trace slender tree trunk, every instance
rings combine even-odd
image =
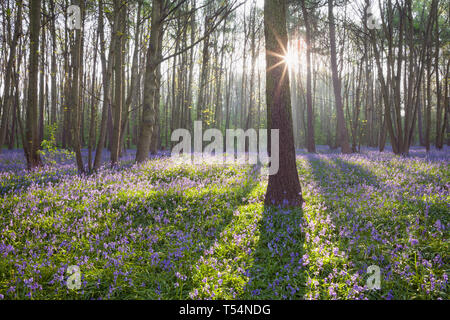
[[[223,101],[222,96],[222,75],[224,60],[225,44],[226,46],[225,40],[226,34],[227,20],[225,19],[223,27],[223,33],[222,31],[223,38],[223,42],[221,50],[220,61],[219,65],[216,69],[216,103],[215,122],[216,126],[220,129],[222,125],[222,117],[223,119],[222,110],[222,106],[223,108],[222,101]]]
[[[186,109],[187,113],[186,122],[187,122],[185,127],[188,129],[192,127],[192,118],[191,114],[193,105],[193,93],[192,95],[193,87],[193,82],[194,60],[194,47],[191,47],[189,54],[189,68],[188,81]],[[191,17],[190,24],[191,33],[190,34],[190,44],[193,45],[195,41],[196,23],[196,18],[195,14],[196,6],[196,1],[194,0],[192,2],[192,6],[191,10],[195,10],[194,11]]]
[[[84,173],[84,167],[81,152],[79,117],[80,117],[80,101],[79,97],[80,87],[80,67],[81,63],[82,39],[82,30],[75,29],[75,41],[72,50],[72,70],[73,74],[71,86],[71,95],[70,102],[71,108],[72,134],[71,132],[72,140],[72,145],[75,152],[76,160],[79,174]],[[73,3],[80,6],[82,18],[84,14],[84,1],[73,0]]]
[[[247,29],[245,6],[244,8],[244,45],[243,49],[242,68],[241,88],[240,95],[240,128],[244,127],[244,118],[246,114],[245,111],[246,111],[246,107],[247,75],[247,48],[248,34]]]
[[[103,99],[103,106],[101,122],[98,142],[94,162],[94,170],[98,170],[101,164],[102,157],[102,153],[104,148],[106,137],[108,114],[110,109],[111,93],[111,79],[113,63],[114,51],[112,43],[109,48],[108,61],[107,63],[106,59],[106,55],[104,31],[103,6],[103,0],[100,0],[99,5],[99,21],[98,26],[100,41],[100,52],[102,68]],[[112,35],[114,34],[115,30],[112,30]]]
[[[46,28],[44,27],[46,23],[45,18],[45,3],[44,1],[43,6],[44,15],[43,13],[42,18],[42,27],[40,49],[40,62],[39,97],[39,123],[38,127],[39,133],[39,143],[40,145],[44,137],[44,117],[45,95],[45,63],[46,36]]]
[[[139,61],[140,30],[141,8],[141,4],[142,3],[138,2],[136,19],[135,26],[134,45],[134,49],[131,70],[131,79],[127,97],[123,108],[124,112],[122,116],[121,132],[125,132],[126,129],[129,128],[130,108],[134,105],[138,98],[138,84],[140,80],[140,74],[138,69]],[[125,146],[125,134],[121,134],[121,146]]]
[[[204,36],[205,38],[203,42],[202,59],[199,88],[197,106],[197,121],[201,120],[204,125],[205,121],[204,111],[205,95],[205,89],[207,85],[207,79],[209,71],[208,67],[209,65],[209,35],[208,31],[209,25],[209,16],[205,14],[204,26],[205,30],[204,31]]]
[[[246,130],[254,127],[254,122],[253,117],[255,116],[254,105],[255,90],[254,89],[255,76],[256,58],[256,29],[255,31],[256,25],[256,8],[253,6],[251,16],[252,16],[251,20],[250,31],[251,35],[250,44],[251,61],[250,74],[250,80],[249,95],[250,93],[248,111],[246,124],[245,127]],[[246,146],[245,150],[248,151],[248,144],[246,141]]]
[[[443,137],[441,133],[442,119],[441,91],[440,81],[439,74],[439,53],[440,47],[439,34],[438,11],[437,5],[434,13],[435,15],[434,21],[435,19],[435,60],[436,94],[436,104],[437,108],[436,113],[436,138],[435,145],[438,150],[442,149],[443,145]]]
[[[450,65],[450,60],[448,60],[444,79],[444,115],[443,124],[441,130],[441,135],[442,143],[443,145],[444,136],[445,132],[447,135],[447,143],[450,147],[450,127],[449,123],[450,113],[450,107],[449,86],[449,82],[448,84]]]
[[[27,165],[28,169],[32,169],[41,166],[42,164],[40,156],[38,152],[39,146],[38,123],[38,112],[37,114],[38,100],[37,91],[39,48],[40,17],[41,1],[39,0],[35,0],[30,3],[29,17],[30,21],[30,39],[29,62],[29,74],[26,121],[25,136],[25,142],[27,145]]]
[[[152,134],[151,140],[150,151],[152,154],[156,154],[160,146],[160,100],[161,96],[160,92],[161,80],[161,64],[158,64],[156,70],[156,87],[157,89],[154,94],[155,121],[155,125],[154,134]],[[158,44],[157,55],[159,60],[163,59],[162,58],[162,49],[163,31],[162,29],[158,36],[159,40],[158,39]]]
[[[52,40],[52,44],[51,67],[51,103],[50,122],[52,126],[57,122],[57,88],[56,79],[57,69],[56,52],[57,48],[56,41],[57,41],[56,36],[56,29],[55,25],[56,23],[54,19],[52,19],[50,27],[51,34]],[[54,0],[50,0],[50,11],[53,16],[55,13],[55,7]]]
[[[91,86],[92,95],[91,100],[90,126],[89,130],[88,147],[88,169],[91,173],[93,169],[92,156],[92,151],[95,141],[96,116],[97,112],[97,108],[96,91],[96,74],[97,54],[97,50],[94,51],[93,66]],[[98,31],[96,37],[96,41],[95,45],[97,48],[98,40]]]
[[[118,161],[119,156],[122,126],[122,110],[123,106],[124,84],[122,76],[123,76],[123,54],[125,39],[126,8],[126,3],[120,0],[115,0],[114,3],[115,20],[114,24],[117,25],[114,37],[114,43],[110,44],[115,46],[114,69],[114,78],[115,84],[114,93],[113,116],[113,129],[111,138],[111,165],[116,165]]]
[[[432,66],[431,61],[431,53],[429,50],[427,60],[427,73],[426,94],[427,100],[426,104],[425,117],[425,147],[427,152],[431,151],[430,150],[430,143],[431,121],[431,109],[432,105],[431,86],[431,70]],[[428,50],[431,49],[430,47]]]
[[[422,117],[423,102],[422,104],[423,98],[422,100],[423,90],[420,88],[419,87],[418,94],[418,108],[417,112],[418,116],[418,127],[419,143],[422,147],[423,146],[425,145],[423,134],[423,115]]]
[[[3,105],[1,109],[3,110],[2,115],[0,129],[0,152],[1,152],[5,139],[8,126],[8,118],[10,114],[11,98],[10,89],[11,91],[12,74],[14,71],[14,61],[16,58],[16,49],[21,32],[22,26],[21,24],[22,20],[22,11],[23,5],[22,0],[17,0],[16,3],[17,8],[16,17],[14,25],[14,33],[11,44],[10,49],[8,61],[6,67],[5,77],[4,84],[4,90],[3,97],[1,101]]]
[[[351,153],[351,150],[349,144],[348,134],[345,121],[342,103],[341,92],[341,82],[339,78],[338,73],[336,55],[336,46],[335,25],[335,21],[333,11],[333,0],[328,0],[328,17],[329,21],[330,43],[330,47],[331,53],[330,53],[333,84],[335,98],[335,102],[337,115],[337,125],[339,144],[341,147],[341,152],[345,154]]]
[[[306,31],[306,40],[305,38],[307,48],[306,53],[306,70],[307,74],[306,83],[306,89],[307,111],[307,139],[306,137],[307,145],[307,151],[315,154],[314,124],[313,103],[312,99],[311,76],[311,30],[309,20],[309,15],[307,11],[306,4],[306,0],[301,0],[302,11],[304,19]]]
[[[64,35],[65,33],[64,42],[64,71],[62,75],[64,80],[63,83],[62,90],[64,93],[62,96],[62,101],[61,106],[63,114],[62,125],[62,147],[67,148],[71,143],[71,131],[70,108],[70,81],[72,72],[69,61],[70,60],[69,49],[69,29],[67,23],[68,19],[66,10],[65,12],[65,22]]]

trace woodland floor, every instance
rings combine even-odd
[[[409,157],[403,158],[367,149],[360,154],[342,155],[324,150],[312,155],[301,152],[297,155],[297,165],[305,203],[302,208],[291,210],[264,208],[263,199],[268,181],[250,166],[235,166],[177,164],[166,158],[155,158],[140,166],[133,165],[134,153],[129,150],[118,168],[103,167],[96,175],[78,177],[74,161],[59,160],[39,171],[27,172],[22,151],[4,151],[0,156],[0,299],[298,299],[448,299],[450,203],[450,147],[442,151],[433,150],[428,156],[422,148],[413,148]],[[367,286],[367,267],[375,264],[381,268],[381,290],[370,290]],[[69,290],[66,285],[68,265],[79,265],[81,273],[81,289]]]

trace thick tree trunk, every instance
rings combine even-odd
[[[268,125],[268,129],[279,129],[279,171],[275,174],[269,175],[268,185],[265,197],[265,204],[279,206],[299,206],[303,202],[296,164],[291,112],[291,107],[289,81],[289,75],[286,63],[283,63],[283,56],[286,54],[287,48],[286,15],[286,4],[285,0],[265,0],[264,5],[264,27],[266,46],[266,94]],[[271,152],[270,137],[270,130],[268,135],[269,149]],[[277,155],[271,154],[272,157]]]
[[[149,153],[151,139],[154,132],[156,119],[155,102],[155,96],[157,88],[157,78],[156,74],[158,63],[159,65],[158,57],[159,35],[161,31],[161,21],[163,0],[154,0],[152,8],[151,27],[149,45],[147,53],[146,69],[144,79],[144,89],[143,110],[140,136],[138,141],[136,157],[136,162],[141,163],[145,161],[148,157]]]

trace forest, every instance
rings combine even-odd
[[[450,2],[443,0],[1,0],[0,11],[0,299],[184,299],[351,299],[448,299],[450,184]]]

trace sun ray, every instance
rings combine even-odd
[[[268,68],[267,71],[270,71],[274,69],[283,64],[286,64],[286,61],[284,59],[280,59],[280,61],[273,65]]]

